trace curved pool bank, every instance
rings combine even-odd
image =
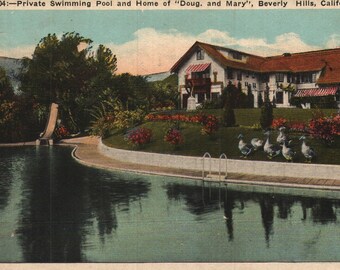
[[[309,164],[274,162],[258,161],[242,160],[228,159],[227,163],[228,173],[234,173],[264,176],[301,178],[316,179],[326,179],[340,181],[340,165]],[[153,153],[118,149],[106,146],[101,139],[98,144],[98,149],[101,154],[116,160],[138,164],[179,169],[202,171],[203,163],[202,157],[182,156],[166,154]],[[218,172],[220,160],[216,158],[211,158],[211,168],[212,172]],[[209,161],[206,160],[205,169],[209,168]],[[222,167],[224,166],[222,161]]]

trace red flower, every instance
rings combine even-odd
[[[135,130],[130,133],[127,138],[133,145],[138,145],[138,146],[146,144],[150,142],[152,137],[152,132],[150,129],[144,128],[143,127]]]
[[[284,118],[277,118],[273,120],[272,124],[272,128],[277,129],[281,127],[287,126],[287,120]]]
[[[180,131],[176,129],[172,128],[168,130],[164,138],[164,141],[168,142],[173,145],[178,145],[184,142],[183,136],[182,135]]]

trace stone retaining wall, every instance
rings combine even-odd
[[[325,179],[329,179],[340,180],[340,165],[334,165],[310,164],[274,162],[258,161],[242,160],[228,159],[227,164],[228,173],[239,173],[270,176],[281,176],[302,178]],[[195,170],[202,171],[203,163],[203,158],[201,157],[183,156],[133,151],[112,148],[104,145],[100,139],[98,146],[99,151],[106,156],[122,161],[146,165],[152,165],[162,167]],[[211,158],[211,169],[214,173],[219,172],[220,160],[216,158]],[[205,158],[205,171],[209,171],[210,163],[209,158]],[[221,160],[221,167],[224,171],[226,165],[225,160]]]

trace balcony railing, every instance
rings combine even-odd
[[[200,86],[198,87],[205,86],[210,86],[211,84],[211,79],[209,78],[198,78],[194,79],[186,79],[185,83],[187,84],[185,85]]]

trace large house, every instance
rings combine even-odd
[[[223,88],[230,82],[236,86],[240,84],[246,94],[249,86],[254,96],[254,107],[258,107],[258,95],[269,87],[269,96],[271,100],[275,97],[277,107],[291,107],[290,100],[293,95],[297,97],[304,97],[333,96],[340,106],[339,92],[340,84],[340,48],[297,53],[285,53],[279,56],[265,57],[257,56],[232,49],[213,45],[200,42],[196,42],[175,64],[170,71],[178,74],[179,80],[179,91],[181,95],[181,103],[183,108],[186,108],[188,96],[190,92],[196,99],[196,104],[202,103],[205,100],[214,99],[221,95]]]

